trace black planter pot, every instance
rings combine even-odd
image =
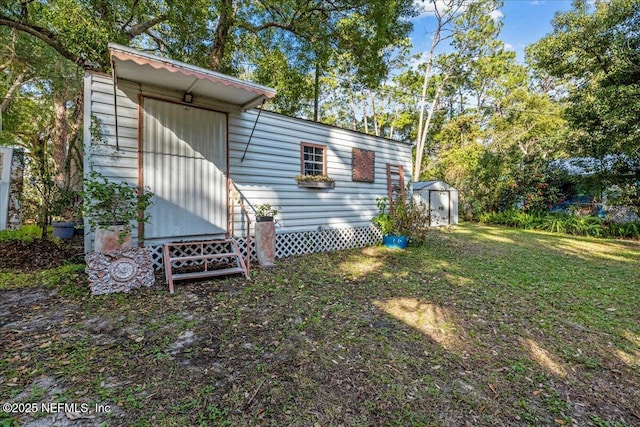
[[[52,228],[53,236],[64,239],[69,239],[73,237],[75,232],[75,222],[71,221],[52,221]]]

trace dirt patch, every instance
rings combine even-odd
[[[83,262],[83,236],[75,236],[71,239],[67,240],[36,239],[31,241],[9,240],[0,242],[0,270],[5,269],[16,270],[22,272],[30,272],[54,268],[66,263],[75,262]]]

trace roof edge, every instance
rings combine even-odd
[[[141,62],[148,63],[155,68],[172,68],[184,74],[190,75],[201,76],[200,78],[208,79],[212,78],[220,81],[227,82],[228,85],[238,86],[242,86],[258,94],[255,105],[251,101],[249,104],[253,106],[258,105],[263,99],[272,99],[276,94],[276,90],[272,88],[244,80],[214,71],[183,62],[143,52],[136,49],[115,43],[111,42],[108,45],[110,57],[116,57],[121,60],[126,60],[123,55],[131,57],[134,62]],[[138,57],[138,61],[135,61],[134,57]],[[155,67],[152,63],[156,63]]]

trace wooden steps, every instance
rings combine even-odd
[[[226,239],[189,242],[168,243],[164,244],[163,249],[165,274],[170,293],[174,292],[174,281],[237,274],[244,274],[246,279],[249,279],[248,269],[235,239],[228,238]],[[198,268],[203,270],[176,273],[172,270],[178,268]],[[223,259],[232,266],[221,268],[210,268],[218,264],[222,264]]]
[[[399,165],[387,164],[386,167],[387,183],[389,207],[391,213],[393,210],[394,204],[397,200],[401,200],[403,204],[406,199],[405,188],[405,179],[403,166]]]

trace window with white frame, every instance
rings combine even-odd
[[[326,146],[302,142],[301,145],[301,175],[318,175],[325,176],[327,175],[326,162]]]

